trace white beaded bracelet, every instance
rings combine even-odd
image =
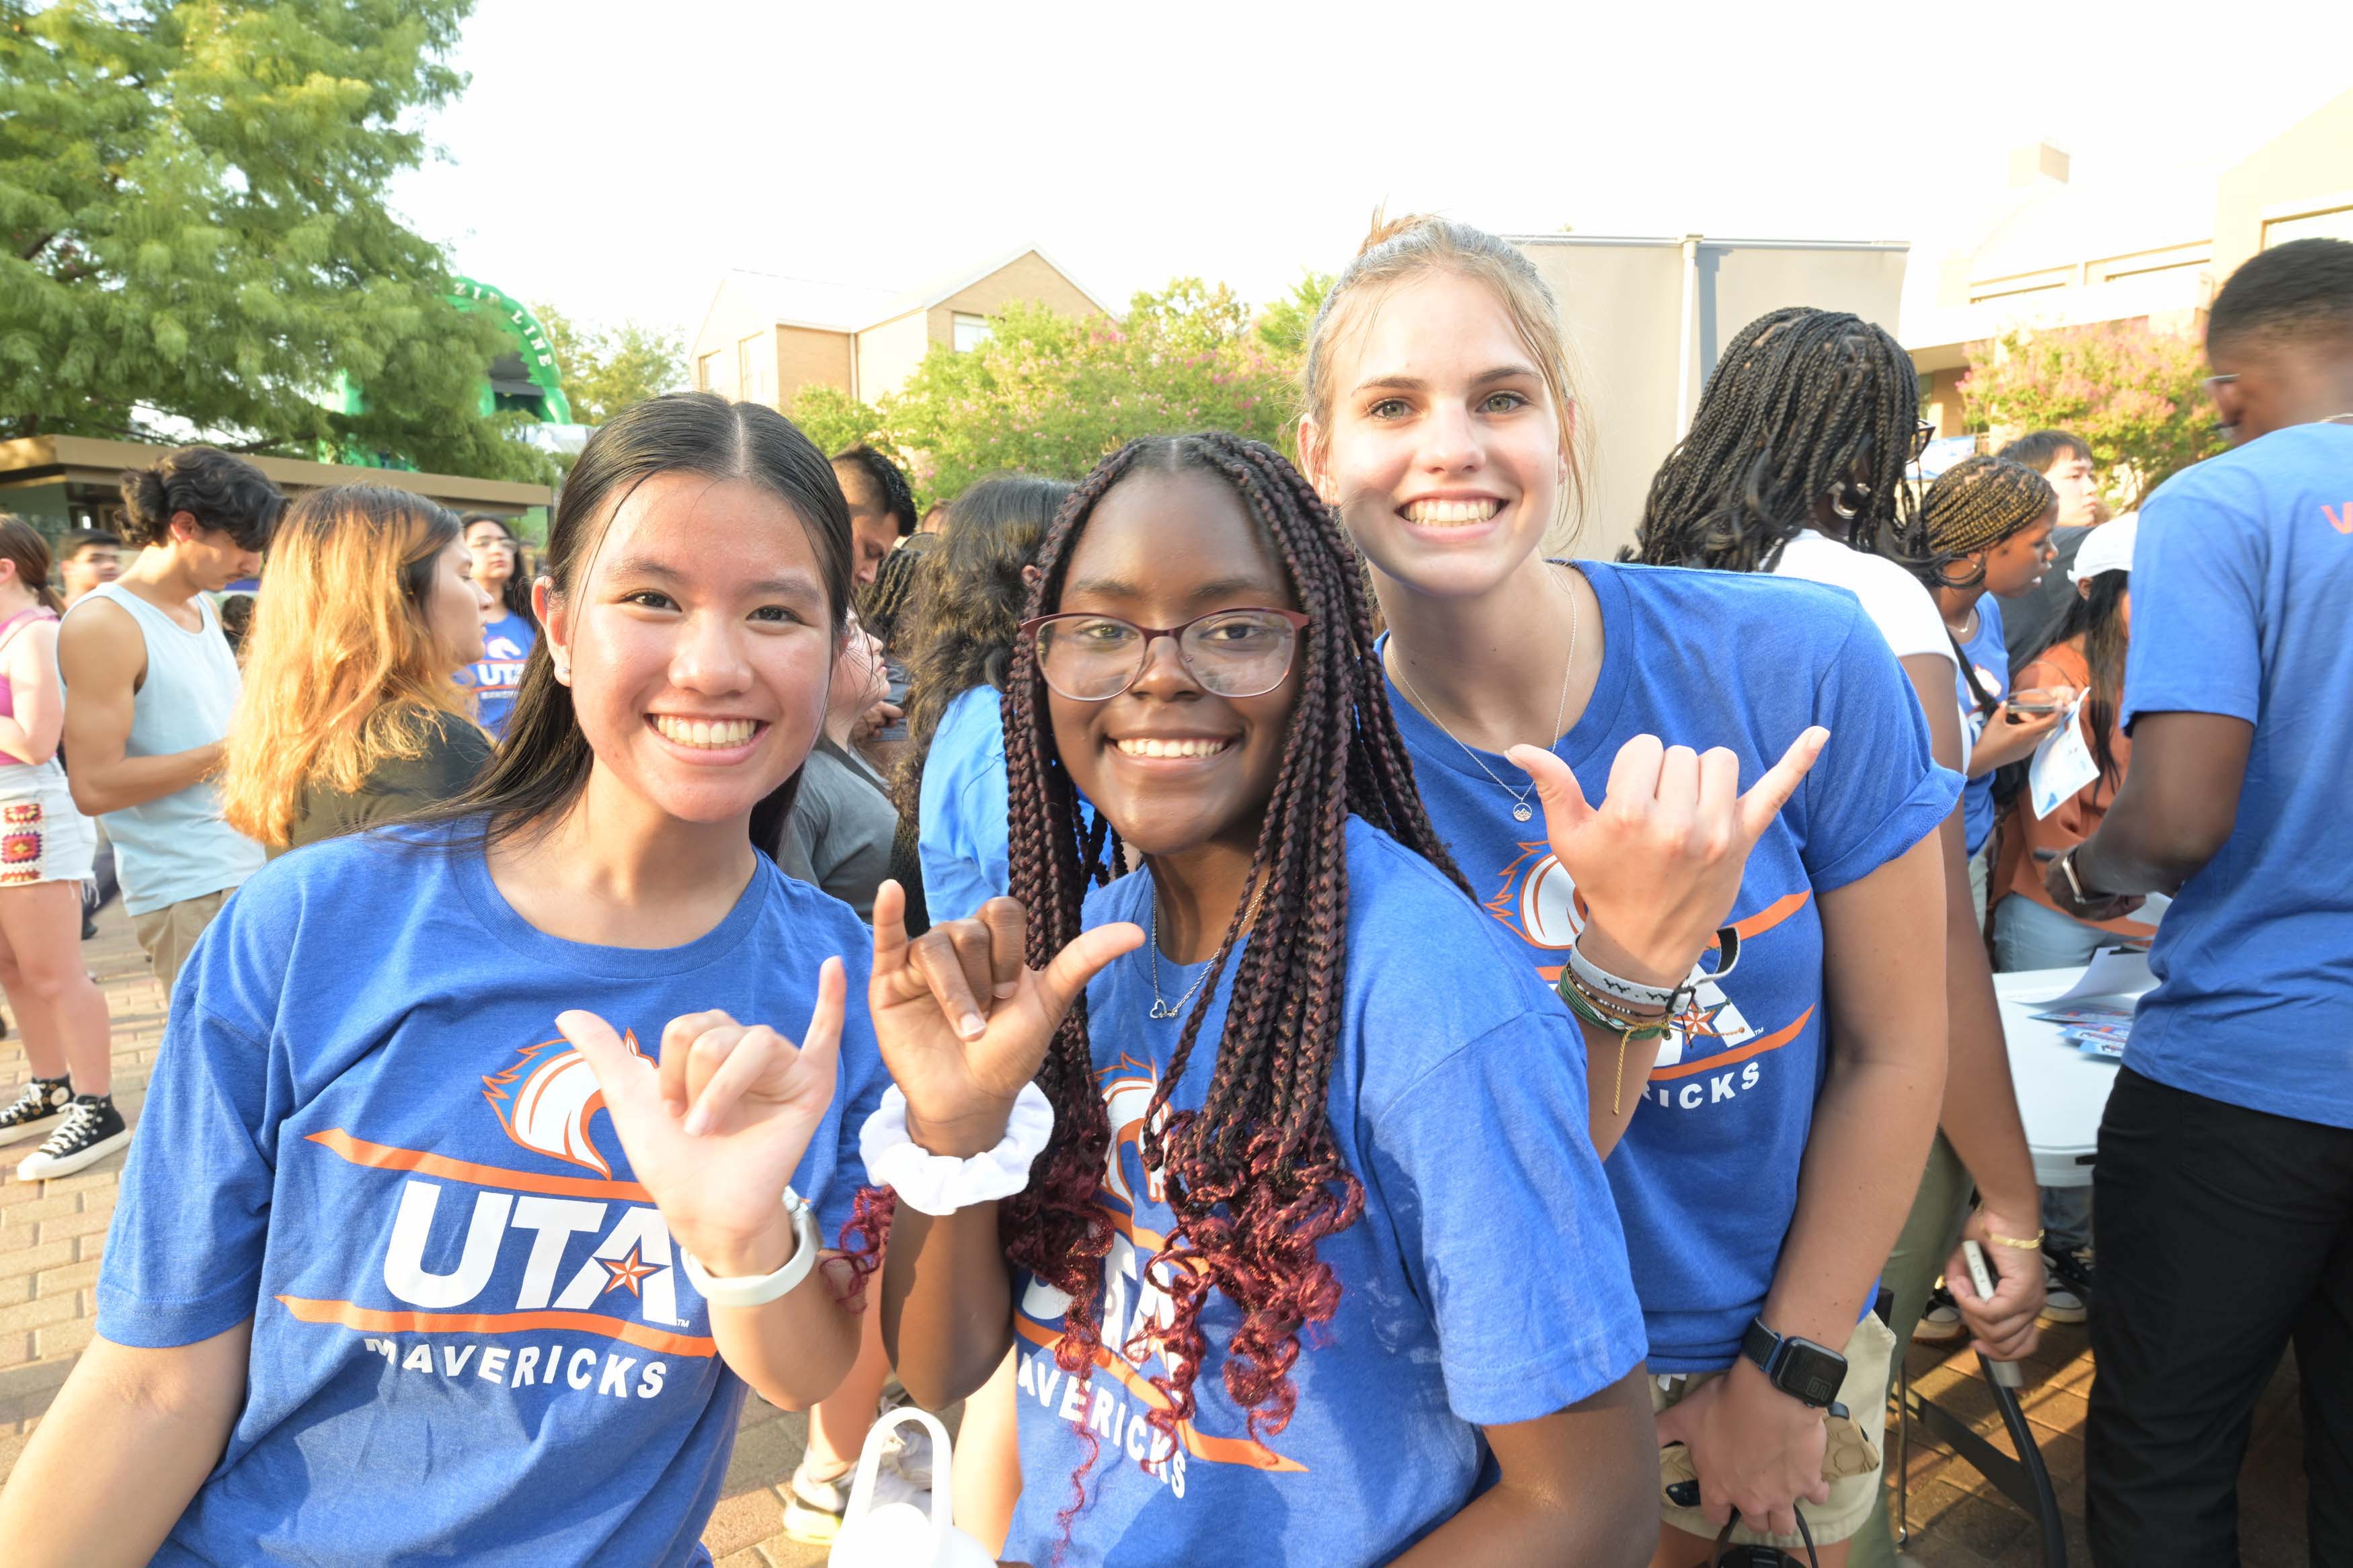
[[[682,1247],[679,1249],[683,1270],[690,1283],[711,1307],[754,1308],[776,1300],[798,1286],[817,1265],[821,1238],[809,1204],[788,1185],[781,1199],[792,1215],[797,1250],[777,1270],[765,1276],[717,1278],[709,1275],[697,1259]]]
[[[861,1128],[860,1144],[870,1184],[891,1187],[904,1204],[934,1218],[954,1214],[961,1208],[1013,1195],[1026,1189],[1033,1162],[1047,1145],[1053,1124],[1053,1109],[1042,1091],[1032,1083],[1024,1085],[1013,1106],[1005,1136],[995,1148],[965,1160],[934,1153],[913,1142],[907,1130],[905,1096],[894,1083],[885,1089],[880,1104]]]

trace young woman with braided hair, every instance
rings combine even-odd
[[[969,1393],[1014,1346],[1025,1488],[1006,1554],[1033,1563],[1641,1563],[1651,1550],[1655,1506],[1640,1325],[1615,1213],[1585,1131],[1584,1056],[1567,1017],[1471,902],[1424,814],[1385,697],[1354,552],[1299,475],[1266,446],[1208,435],[1134,442],[1099,467],[1056,518],[1008,680],[1012,894],[908,943],[889,888],[878,902],[871,1011],[898,1088],[864,1131],[870,1174],[898,1194],[881,1289],[884,1331],[909,1391],[933,1405]]]
[[[1834,586],[1852,594],[1906,679],[1938,764],[1957,773],[1966,763],[1964,732],[1952,699],[1957,654],[1934,601],[1913,570],[1934,557],[1905,472],[1920,441],[1916,374],[1901,347],[1885,331],[1852,315],[1794,307],[1760,316],[1728,343],[1682,442],[1654,477],[1633,554],[1649,564],[1766,573]],[[1899,1347],[1923,1316],[1940,1269],[1955,1281],[1955,1300],[1983,1349],[2013,1357],[2031,1346],[2044,1279],[2033,1257],[2036,1187],[2010,1082],[1978,919],[1970,901],[1961,812],[1952,802],[1934,851],[1942,861],[1943,975],[1909,958],[1910,994],[1943,1003],[1917,1026],[1949,1042],[1939,1122],[1912,1208],[1880,1279],[1894,1300],[1889,1320]],[[1998,1247],[2003,1238],[2024,1246],[1993,1253],[2003,1283],[1990,1301],[1977,1300],[1954,1257],[1973,1173],[1983,1199],[1971,1233]],[[1873,1487],[1850,1527],[1852,1568],[1891,1564],[1894,1554],[1879,1488]],[[1884,657],[1868,638],[1844,653],[1842,663]],[[1848,754],[1850,769],[1879,765],[1866,750]]]
[[[1691,1568],[1738,1512],[1737,1541],[1790,1547],[1844,1541],[1869,1509],[1890,1339],[1870,1312],[1873,1278],[1900,1225],[1905,1195],[1930,1137],[1943,1068],[1936,824],[1949,814],[1960,781],[1931,760],[1928,733],[1901,672],[1853,602],[1806,584],[1549,559],[1577,498],[1578,419],[1552,293],[1525,256],[1496,237],[1447,220],[1411,217],[1378,226],[1327,296],[1310,339],[1302,464],[1365,552],[1390,631],[1384,650],[1398,720],[1434,825],[1510,946],[1509,968],[1559,978],[1592,1055],[1592,1126],[1626,1229],[1647,1335],[1668,1508],[1654,1562]],[[1594,997],[1632,1000],[1663,1038],[1617,1033]]]
[[[1955,690],[1969,741],[1963,811],[1973,900],[1981,924],[1986,902],[1987,857],[1995,818],[1994,773],[2028,756],[2063,715],[2072,689],[2041,692],[2040,712],[2013,712],[2009,702],[2009,661],[2000,602],[2037,589],[2052,559],[2050,542],[2058,509],[2057,494],[2043,475],[2010,459],[1976,454],[1942,473],[1930,488],[1923,505],[1925,540],[1931,555],[1920,571],[1935,599],[1959,665]]]

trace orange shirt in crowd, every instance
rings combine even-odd
[[[1996,897],[2017,893],[2055,910],[2043,884],[2049,862],[2035,859],[2034,852],[2046,849],[2063,853],[2088,837],[2098,826],[2116,792],[2105,780],[2094,780],[2042,818],[2034,816],[2028,791],[2021,791],[2011,801],[2005,824]],[[2014,685],[2021,691],[2063,685],[2086,691],[2092,681],[2081,636],[2052,646],[2022,671]],[[2144,940],[2154,936],[2155,926],[2131,917],[2088,924],[2123,936]],[[2111,742],[2120,778],[2129,764],[2129,741],[2122,728],[2112,731]],[[2076,718],[2087,742],[2091,741],[2089,706]]]

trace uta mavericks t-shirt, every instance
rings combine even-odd
[[[2227,715],[2253,724],[2253,739],[2232,832],[2213,858],[2182,886],[2158,927],[2150,962],[2159,984],[2140,1002],[2126,1060],[2138,1073],[2192,1093],[2302,1121],[2353,1128],[2353,815],[2346,810],[2346,782],[2353,776],[2353,426],[2318,423],[2280,430],[2176,475],[2142,508],[2131,579],[2133,617],[2122,721],[2170,710]]]
[[[1698,964],[1692,1001],[1648,1072],[1629,1062],[1644,1100],[1605,1168],[1622,1217],[1654,1373],[1712,1371],[1728,1366],[1767,1293],[1795,1208],[1799,1166],[1826,1068],[1822,935],[1817,900],[1906,852],[1951,814],[1961,781],[1935,763],[1920,704],[1886,641],[1850,593],[1778,577],[1577,562],[1601,605],[1605,659],[1583,716],[1554,746],[1591,802],[1602,801],[1617,751],[1638,733],[1695,748],[1728,747],[1740,756],[1740,788],[1749,789],[1810,724],[1831,731],[1816,765],[1751,854],[1730,917],[1742,937],[1736,972],[1716,980],[1713,950]],[[1391,685],[1391,698],[1429,813],[1493,924],[1514,938],[1514,961],[1555,982],[1584,920],[1575,888],[1548,847],[1539,802],[1530,821],[1514,820],[1513,798]],[[1527,776],[1499,754],[1481,756],[1496,777],[1522,785]]]
[[[1627,1375],[1642,1355],[1642,1334],[1617,1216],[1588,1136],[1583,1043],[1561,1007],[1531,975],[1514,979],[1508,942],[1430,864],[1358,819],[1348,820],[1345,999],[1327,1110],[1342,1159],[1365,1189],[1362,1215],[1316,1247],[1341,1289],[1335,1318],[1304,1335],[1293,1374],[1298,1404],[1287,1427],[1256,1441],[1224,1388],[1221,1368],[1240,1313],[1214,1291],[1199,1323],[1210,1348],[1194,1387],[1199,1411],[1173,1444],[1146,1423],[1166,1363],[1143,1333],[1170,1319],[1151,1266],[1175,1223],[1140,1155],[1141,1121],[1177,1046],[1185,1018],[1154,1021],[1151,960],[1141,951],[1111,965],[1088,988],[1091,1042],[1114,1140],[1099,1197],[1114,1230],[1100,1306],[1109,1344],[1136,1344],[1136,1359],[1099,1350],[1091,1376],[1073,1380],[1055,1362],[1066,1298],[1029,1279],[1017,1310],[1018,1407],[1024,1487],[1006,1556],[1042,1565],[1056,1559],[1058,1518],[1089,1455],[1082,1428],[1099,1445],[1065,1561],[1078,1564],[1260,1563],[1325,1568],[1385,1562],[1460,1510],[1477,1490],[1487,1455],[1478,1426],[1535,1419],[1578,1402]],[[1181,1110],[1203,1103],[1230,995],[1230,963],[1170,1103]],[[1089,897],[1085,923],[1150,922],[1151,879],[1132,874]],[[1159,961],[1159,989],[1173,1000],[1206,970]]]
[[[1977,600],[1978,622],[1976,633],[1962,647],[1962,651],[1986,696],[1998,703],[2010,692],[2008,652],[2000,602],[1989,593]],[[1990,836],[1995,822],[1994,772],[1990,771],[1968,778],[1963,797],[1965,842],[1968,855],[1976,856]],[[1957,668],[1955,678],[1964,734],[1971,749],[1983,733],[1991,714],[1971,689],[1967,673]]]
[[[480,852],[379,833],[317,844],[278,859],[245,884],[206,933],[182,979],[122,1184],[98,1288],[100,1334],[132,1347],[186,1345],[254,1320],[244,1404],[223,1456],[153,1560],[162,1565],[461,1563],[521,1567],[707,1563],[698,1536],[718,1495],[744,1389],[716,1355],[704,1303],[684,1278],[670,1234],[629,1169],[587,1065],[554,1031],[559,1011],[592,1009],[651,1053],[673,1016],[714,1007],[800,1037],[825,957],[841,954],[860,997],[871,942],[849,910],[761,861],[730,914],[698,941],[658,951],[591,946],[554,938],[525,922],[497,892]],[[794,1178],[835,1235],[862,1174],[853,1139],[884,1078],[864,1008],[851,1009],[836,1099]]]
[[[503,739],[528,656],[537,640],[536,631],[528,620],[509,611],[484,625],[484,657],[458,672],[458,683],[476,691],[479,721],[494,739]]]

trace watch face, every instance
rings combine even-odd
[[[1786,1344],[1787,1363],[1780,1382],[1785,1390],[1815,1408],[1826,1406],[1835,1399],[1845,1374],[1845,1359],[1808,1342],[1789,1342]]]

